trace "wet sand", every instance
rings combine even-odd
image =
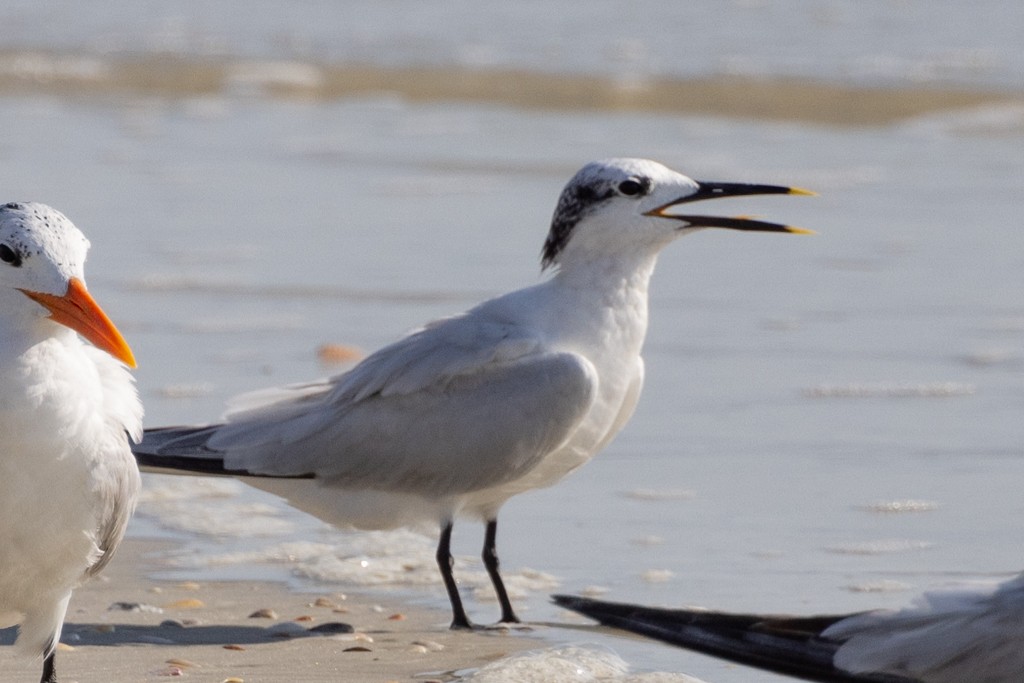
[[[147,578],[161,568],[160,555],[167,543],[129,538],[102,576],[77,590],[71,602],[57,659],[57,669],[62,683],[108,683],[112,681],[166,681],[170,676],[210,682],[351,681],[374,682],[452,680],[452,672],[479,667],[515,652],[540,646],[528,631],[497,629],[471,633],[449,631],[447,613],[409,607],[400,596],[383,591],[360,595],[332,593],[295,593],[279,583],[242,581],[220,582],[163,581]],[[41,663],[20,656],[11,646],[14,634],[12,630],[0,631],[0,677],[5,681],[37,681]]]
[[[1024,95],[1018,92],[932,85],[888,87],[842,84],[778,77],[751,78],[728,75],[686,79],[627,73],[615,76],[554,73],[503,68],[482,69],[458,66],[416,67],[383,67],[374,65],[167,55],[83,55],[17,50],[0,53],[0,94],[49,93],[89,97],[116,95],[183,97],[219,94],[301,99],[318,101],[392,94],[415,103],[452,101],[557,111],[615,111],[725,117],[756,120],[789,120],[836,126],[862,126],[883,125],[931,113],[989,106],[1024,105]]]

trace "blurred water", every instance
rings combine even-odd
[[[1018,40],[1024,25],[1024,8],[1017,3],[986,0],[969,4],[948,1],[822,0],[696,0],[684,3],[660,0],[624,5],[613,0],[595,0],[582,7],[573,2],[536,0],[482,6],[469,0],[384,1],[322,0],[195,3],[184,0],[158,1],[117,0],[88,8],[71,0],[9,0],[0,12],[5,28],[4,44],[14,48],[41,48],[96,53],[146,53],[324,60],[388,65],[455,64],[470,66],[512,66],[573,73],[664,74],[691,76],[723,73],[839,79],[889,83],[923,82],[984,84],[1019,89],[1024,63]]]
[[[754,213],[820,231],[817,238],[704,231],[668,248],[654,277],[645,392],[633,421],[605,453],[553,489],[514,498],[503,511],[500,547],[525,617],[538,622],[573,619],[546,604],[547,593],[604,589],[610,599],[759,611],[833,612],[902,604],[918,591],[960,578],[1009,576],[1024,566],[1018,535],[1024,467],[1019,416],[1024,405],[1024,238],[1020,215],[1024,170],[1024,107],[1009,105],[939,112],[882,126],[845,127],[642,113],[539,111],[472,103],[412,102],[388,93],[305,102],[226,92],[85,97],[7,89],[0,101],[0,181],[5,199],[41,200],[66,212],[92,239],[88,283],[135,348],[148,425],[211,420],[234,393],[337,372],[316,359],[320,343],[342,343],[370,351],[428,319],[462,310],[482,298],[534,282],[548,220],[562,184],[586,160],[617,155],[650,156],[697,178],[793,184],[816,189],[820,198],[753,198],[708,206],[725,214]],[[597,2],[586,14],[556,5],[549,24],[526,14],[530,3],[482,12],[429,13],[430,4],[296,3],[277,13],[233,12],[224,4],[129,3],[82,19],[70,4],[9,3],[0,15],[12,27],[0,48],[38,47],[87,55],[113,50],[151,50],[386,62],[477,62],[572,71],[614,71],[623,60],[654,72],[721,74],[736,53],[769,74],[886,82],[921,78],[912,65],[977,50],[975,67],[944,67],[926,78],[972,86],[1019,85],[1019,52],[1006,33],[1021,17],[1016,7],[990,13],[957,5],[794,3],[651,4],[643,13]],[[292,577],[299,583],[396,586],[428,604],[445,608],[428,538],[340,533],[239,485],[203,487],[152,477],[132,533],[172,533],[186,542],[180,560],[191,575]],[[553,642],[599,641],[639,668],[682,671],[721,683],[778,680],[659,645],[556,628],[538,630]],[[457,572],[470,588],[485,583],[477,557],[481,531],[466,523],[456,529]],[[481,594],[470,612],[485,622],[497,609]],[[866,55],[892,69],[872,73]],[[943,38],[953,12],[958,34]]]

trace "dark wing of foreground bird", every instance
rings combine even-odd
[[[632,604],[614,603],[567,595],[554,595],[555,604],[593,618],[604,625],[629,631],[701,653],[785,675],[825,683],[914,683],[915,679],[883,674],[852,674],[836,668],[832,659],[843,642],[821,637],[821,631],[851,615],[835,615],[800,617],[732,614],[699,610],[651,608]]]

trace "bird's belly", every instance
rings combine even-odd
[[[91,491],[86,473],[66,460],[48,459],[45,453],[35,450],[30,468],[24,458],[10,457],[11,453],[0,453],[0,518],[7,521],[0,526],[0,611],[13,610],[30,613],[49,601],[58,599],[79,583],[99,552],[94,539],[96,524],[91,505]]]
[[[33,397],[24,387],[33,386],[15,382],[4,376],[0,384],[5,390],[0,406],[0,434],[4,435],[0,448],[0,548],[0,610],[32,611],[42,601],[64,595],[82,580],[87,569],[98,556],[97,544],[96,489],[89,461],[83,450],[99,438],[88,419],[72,420],[62,407],[56,390]]]
[[[367,530],[383,530],[404,527],[437,529],[439,521],[450,517],[459,503],[458,499],[428,499],[415,494],[367,489],[348,489],[326,485],[315,479],[286,479],[267,477],[241,477],[242,481],[254,487],[284,498],[291,506],[337,527]]]
[[[438,524],[460,513],[487,517],[496,500],[498,505],[511,496],[527,490],[549,486],[589,460],[612,436],[609,432],[621,410],[622,397],[618,401],[598,400],[583,422],[566,442],[540,459],[523,477],[489,488],[451,493],[446,495],[421,495],[416,493],[375,489],[366,485],[347,488],[339,481],[325,482],[312,478],[241,477],[247,484],[286,499],[291,506],[336,526],[370,530],[392,529],[404,526],[436,529]]]

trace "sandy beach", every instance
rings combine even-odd
[[[363,595],[331,593],[296,593],[279,583],[241,581],[229,582],[160,581],[147,578],[161,568],[160,557],[168,543],[141,539],[128,539],[103,575],[77,590],[71,602],[57,660],[58,673],[63,683],[108,683],[112,681],[163,681],[173,676],[208,682],[353,681],[367,682],[452,680],[453,672],[476,668],[517,651],[539,647],[528,631],[489,630],[472,634],[447,630],[448,613],[412,608],[387,590]],[[12,646],[14,630],[0,631],[0,670],[4,681],[38,681],[40,662],[19,656]]]
[[[452,634],[432,531],[343,532],[239,481],[162,476],[148,481],[127,542],[106,572],[74,594],[57,663],[60,681],[450,681],[484,683],[489,661],[504,683],[518,658],[568,647],[591,651],[570,659],[560,679],[549,662],[532,680],[579,680],[580,661],[620,658],[603,682],[682,671],[714,683],[785,683],[780,677],[590,625],[551,603],[551,593],[586,594],[617,602],[762,613],[822,614],[904,607],[921,593],[967,582],[1011,579],[1024,565],[1018,544],[1024,459],[1024,231],[1020,230],[1024,137],[1024,3],[986,12],[969,3],[652,2],[633,12],[615,2],[569,3],[183,1],[79,3],[15,0],[0,4],[0,201],[41,201],[65,213],[89,237],[88,287],[133,347],[147,428],[216,421],[239,394],[314,380],[345,370],[317,350],[326,344],[371,353],[430,320],[457,314],[493,296],[544,280],[538,260],[560,190],[591,159],[648,157],[697,179],[803,186],[819,196],[733,198],[700,206],[708,215],[755,216],[817,231],[816,238],[704,230],[665,250],[652,280],[643,395],[629,423],[601,454],[555,486],[515,497],[501,510],[499,552],[514,606],[533,630]],[[483,525],[467,519],[454,528],[455,572],[472,618],[488,624],[499,614],[481,558]],[[0,683],[37,683],[42,663],[15,653],[9,630],[0,632]]]

